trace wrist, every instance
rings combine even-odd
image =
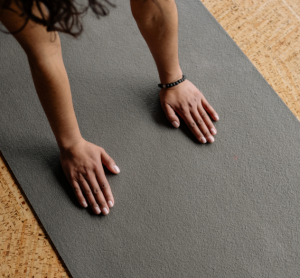
[[[160,83],[165,84],[171,83],[176,81],[180,79],[181,79],[183,74],[181,69],[180,68],[176,70],[177,71],[166,73],[160,73],[159,75],[160,79]]]
[[[73,136],[69,136],[57,138],[57,143],[59,148],[61,152],[65,151],[76,144],[83,140],[84,140],[80,133],[81,132],[76,132],[78,133],[71,135]]]

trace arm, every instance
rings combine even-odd
[[[131,10],[139,29],[147,44],[155,61],[157,67],[160,80],[162,84],[174,82],[182,77],[182,72],[180,68],[178,54],[178,15],[175,0],[131,0]],[[215,120],[218,120],[218,116],[214,109],[209,104],[203,95],[190,81],[187,80],[174,87],[160,90],[160,96],[161,104],[169,121],[176,127],[179,127],[180,122],[175,112],[184,120],[198,140],[203,143],[214,141],[213,135],[216,135],[216,130],[208,114]]]
[[[35,87],[40,101],[45,112],[55,137],[60,150],[62,167],[80,203],[83,207],[87,206],[86,199],[93,209],[95,213],[99,213],[99,206],[104,214],[108,214],[109,208],[114,202],[112,194],[103,170],[102,163],[106,165],[109,170],[117,174],[118,172],[114,162],[103,149],[95,145],[84,140],[81,135],[73,107],[71,92],[68,77],[63,63],[60,40],[57,32],[47,32],[45,27],[29,21],[25,28],[14,36],[20,44],[27,55]],[[0,20],[10,32],[17,30],[23,25],[24,20],[15,13],[4,9],[0,15]],[[18,7],[12,2],[12,8],[18,11]],[[34,8],[38,15],[38,10],[34,7]],[[108,203],[110,200],[112,204]]]

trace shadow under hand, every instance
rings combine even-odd
[[[52,171],[55,177],[57,182],[63,189],[65,193],[76,207],[81,207],[76,197],[71,185],[67,179],[61,165],[59,156],[57,156],[55,160],[52,160],[56,162],[55,165],[53,165],[49,167]]]
[[[67,179],[65,175],[62,167],[60,162],[60,158],[58,157],[54,160],[57,162],[55,166],[53,168],[53,165],[49,168],[53,170],[52,171],[56,179],[58,184],[62,187],[65,193],[69,198],[73,204],[74,205],[78,208],[83,209],[85,209],[91,216],[95,216],[99,217],[105,216],[102,214],[98,215],[93,212],[93,210],[89,204],[87,208],[84,208],[80,205],[74,192],[71,185]]]
[[[21,158],[25,158],[28,163],[32,162],[46,165],[46,169],[50,169],[48,170],[52,173],[56,180],[58,185],[57,186],[62,188],[64,192],[75,206],[80,207],[74,192],[63,171],[60,161],[60,153],[56,143],[54,141],[46,139],[45,138],[33,135],[27,137],[26,145],[22,141],[21,136],[16,136],[13,141],[3,135],[1,137],[4,149],[8,146],[14,150],[14,155]],[[11,174],[13,174],[13,178],[17,181],[17,179],[10,168]],[[26,196],[23,191],[21,186],[19,186],[24,196]],[[26,201],[30,204],[29,200]],[[2,156],[5,159],[3,153]],[[45,169],[43,166],[42,169]]]

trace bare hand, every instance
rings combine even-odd
[[[105,215],[109,213],[109,208],[113,207],[114,203],[114,199],[110,187],[106,178],[102,164],[106,166],[108,170],[116,174],[120,172],[113,159],[106,153],[104,149],[83,139],[82,139],[75,144],[67,149],[61,150],[60,159],[62,167],[67,178],[70,183],[81,206],[87,207],[87,201],[97,215],[102,212]]]
[[[203,95],[189,80],[185,80],[185,81],[173,87],[166,89],[161,89],[159,96],[160,96],[161,105],[168,119],[174,127],[179,127],[180,123],[179,119],[175,113],[176,112],[186,123],[198,140],[202,143],[210,142],[210,143],[214,142],[214,136],[217,132],[209,116],[210,115],[217,122],[219,119],[218,115],[208,102]]]

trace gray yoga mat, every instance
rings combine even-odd
[[[159,103],[158,75],[151,55],[131,15],[129,1],[119,1],[108,17],[98,20],[90,13],[84,19],[85,33],[77,40],[61,33],[64,62],[69,76],[77,117],[84,138],[104,148],[114,159],[122,172],[118,175],[107,174],[115,199],[115,205],[108,216],[97,216],[87,209],[80,208],[60,166],[58,148],[35,91],[25,54],[13,37],[0,33],[0,66],[1,102],[0,141],[3,154],[65,264],[74,278],[111,277],[170,277],[174,278],[191,277],[299,277],[300,270],[299,215],[300,207],[299,170],[300,128],[298,121],[238,47],[203,5],[197,0],[178,0],[180,60],[184,74],[200,89],[220,115],[220,121],[216,123],[218,133],[213,144],[199,144],[184,123],[178,130],[169,124]]]

